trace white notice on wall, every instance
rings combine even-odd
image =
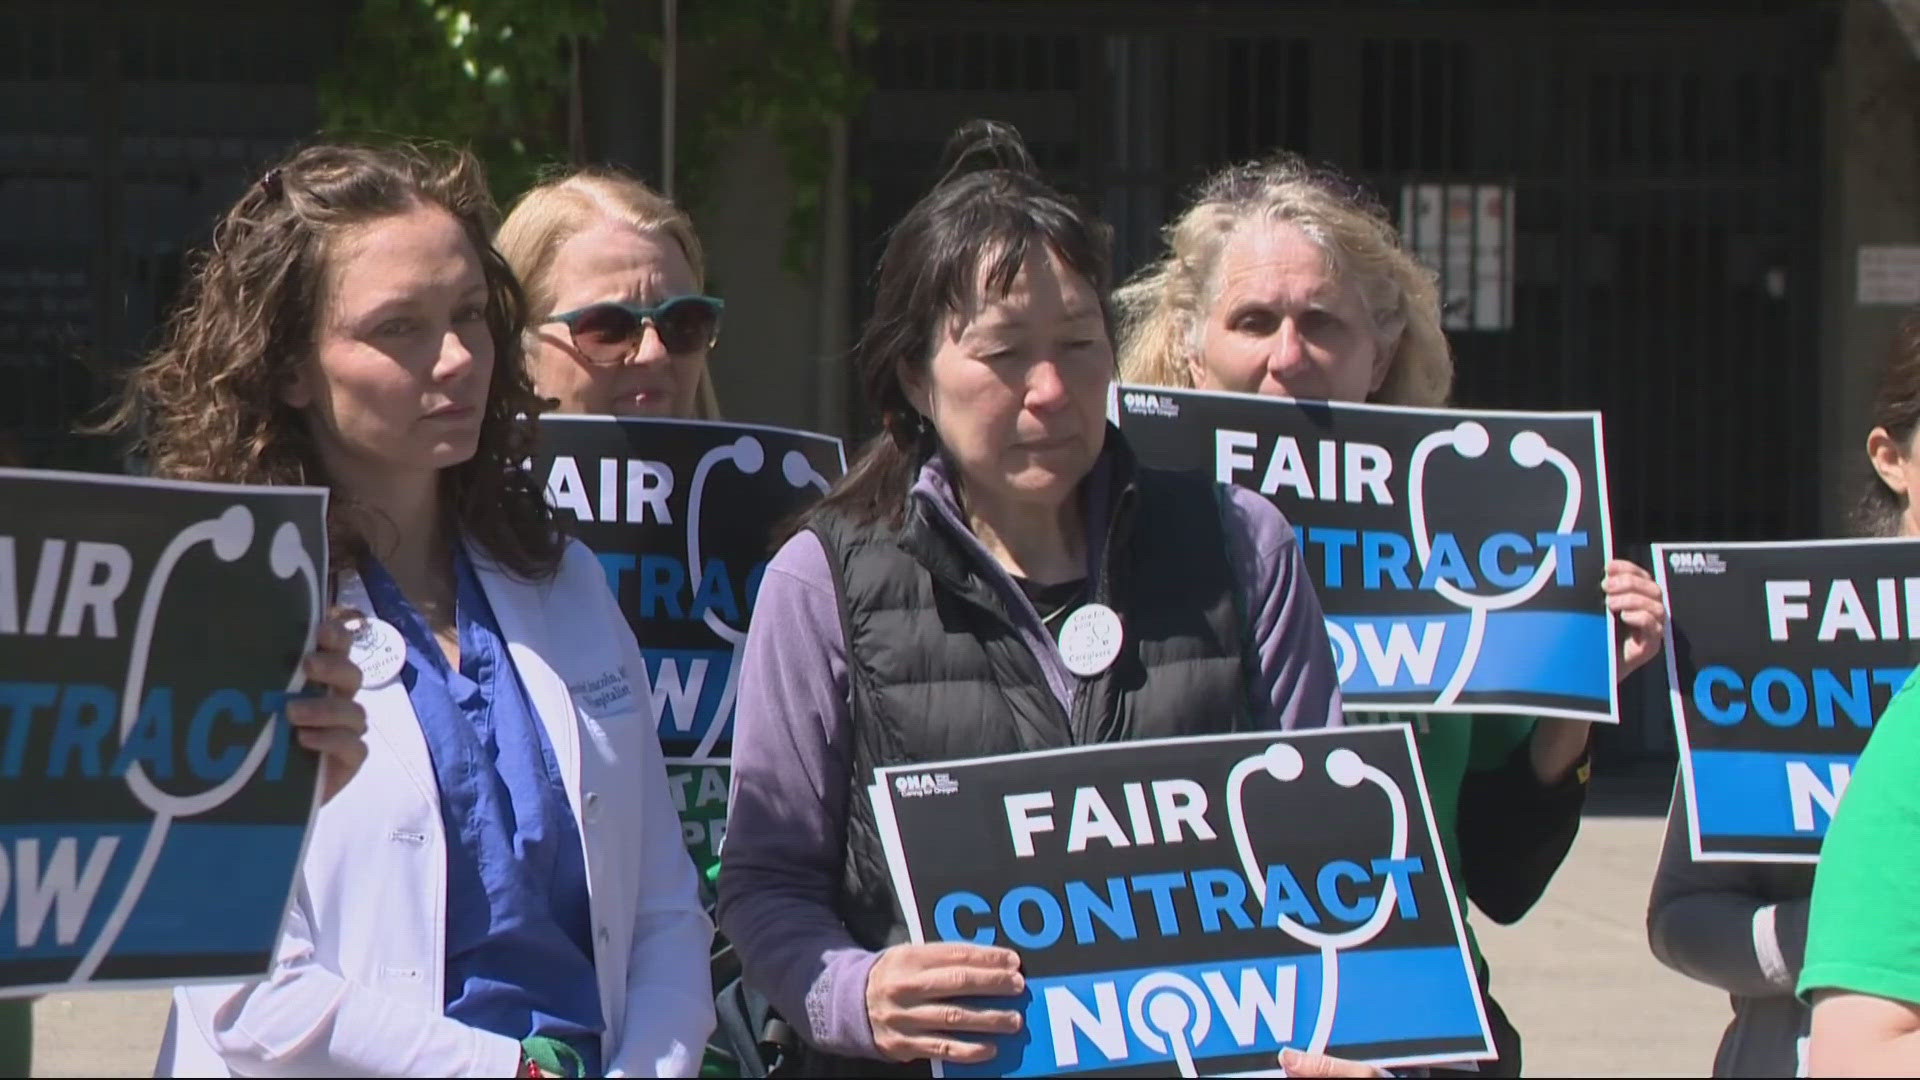
[[[1861,245],[1858,251],[1857,284],[1857,303],[1862,306],[1877,305],[1913,306],[1920,303],[1920,244],[1883,244],[1879,245]]]
[[[1513,272],[1513,192],[1508,187],[1481,185],[1475,191],[1475,236],[1473,324],[1476,330],[1501,330],[1511,327]]]
[[[1445,189],[1441,282],[1444,328],[1449,329],[1472,329],[1475,279],[1475,261],[1480,252],[1476,239],[1475,188],[1465,185],[1448,185]]]
[[[1512,187],[1490,185],[1411,183],[1402,187],[1400,223],[1401,233],[1419,261],[1438,273],[1443,311],[1443,325],[1450,330],[1502,331],[1512,327],[1514,247],[1514,195]]]

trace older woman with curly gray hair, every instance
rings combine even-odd
[[[1392,224],[1376,208],[1333,176],[1289,155],[1226,169],[1204,184],[1193,204],[1165,230],[1167,253],[1115,293],[1122,321],[1122,377],[1130,382],[1326,399],[1438,407],[1446,401],[1454,369],[1442,328],[1434,277],[1401,246]]]
[[[1122,323],[1121,370],[1126,382],[1348,402],[1430,407],[1447,405],[1454,373],[1434,276],[1413,258],[1379,204],[1335,174],[1289,154],[1226,169],[1201,185],[1193,203],[1164,230],[1166,252],[1115,293]],[[1585,721],[1498,716],[1370,714],[1350,715],[1349,721],[1404,719],[1412,723],[1456,890],[1499,922],[1515,922],[1536,901],[1569,849],[1578,827],[1588,773],[1589,731]],[[1608,565],[1607,602],[1628,630],[1620,668],[1622,678],[1658,653],[1663,632],[1662,595],[1648,573],[1628,561]],[[1479,1075],[1519,1076],[1520,1038],[1489,994],[1487,1000],[1499,1061],[1482,1064]],[[1477,960],[1484,990],[1489,970]]]

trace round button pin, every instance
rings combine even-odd
[[[1119,655],[1123,640],[1123,629],[1118,614],[1104,604],[1092,603],[1081,607],[1070,614],[1061,626],[1059,644],[1064,661],[1071,672],[1082,677],[1091,677],[1108,669]]]
[[[406,660],[406,644],[401,632],[390,623],[375,617],[364,617],[352,628],[354,636],[348,656],[363,673],[363,687],[371,688],[385,685],[398,676]]]

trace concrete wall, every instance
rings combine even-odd
[[[769,133],[755,129],[731,141],[712,171],[714,190],[680,193],[696,213],[696,223],[708,252],[710,287],[727,301],[726,324],[711,363],[723,414],[727,419],[825,430],[834,418],[821,416],[817,401],[821,328],[820,308],[823,288],[837,301],[844,297],[844,282],[827,281],[823,275],[795,276],[783,267],[791,189],[783,156]]]
[[[749,130],[729,140],[719,151],[703,190],[688,190],[682,177],[673,195],[691,213],[707,253],[709,290],[727,301],[727,318],[711,363],[723,414],[727,419],[794,426],[837,433],[843,420],[840,383],[820,360],[844,350],[846,294],[845,243],[823,245],[819,265],[798,276],[784,269],[783,258],[792,191],[783,154],[768,130]],[[623,166],[659,188],[664,171],[661,129],[663,103],[660,66],[628,44],[636,34],[660,32],[663,10],[662,0],[628,0],[608,6],[607,44],[590,55],[583,80],[588,94],[589,157]],[[676,114],[682,127],[698,116],[705,96],[714,92],[711,59],[685,48],[680,54]],[[844,215],[826,224],[846,233]]]
[[[1850,2],[1842,4],[1841,28],[1827,78],[1825,202],[1821,233],[1823,251],[1821,348],[1822,394],[1821,464],[1824,530],[1830,535],[1845,535],[1848,513],[1866,476],[1864,453],[1867,414],[1882,360],[1903,307],[1860,305],[1857,300],[1857,253],[1862,244],[1920,243],[1920,69],[1908,40],[1885,4]]]

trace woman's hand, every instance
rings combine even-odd
[[[1372,1065],[1315,1053],[1308,1053],[1287,1048],[1280,1053],[1279,1060],[1285,1075],[1289,1077],[1388,1077],[1388,1073]]]
[[[1627,629],[1627,639],[1623,642],[1619,678],[1623,680],[1658,654],[1663,642],[1665,626],[1663,595],[1658,585],[1647,571],[1631,561],[1615,559],[1607,564],[1603,586],[1608,610],[1618,616]]]
[[[1017,995],[1025,988],[1017,954],[1006,949],[960,943],[904,944],[884,950],[868,972],[866,1002],[876,1049],[889,1060],[904,1062],[927,1059],[976,1064],[991,1060],[997,1049],[989,1043],[956,1038],[952,1033],[1011,1034],[1021,1029],[1021,1014],[1012,1010],[984,1008],[958,1003],[955,998]]]
[[[362,617],[358,613],[335,607],[317,629],[315,650],[302,660],[308,684],[323,692],[315,696],[294,698],[287,704],[287,716],[302,746],[321,755],[322,800],[329,800],[350,781],[367,755],[364,739],[367,719],[363,708],[353,699],[361,687],[362,673],[347,655],[354,636],[348,622]]]

